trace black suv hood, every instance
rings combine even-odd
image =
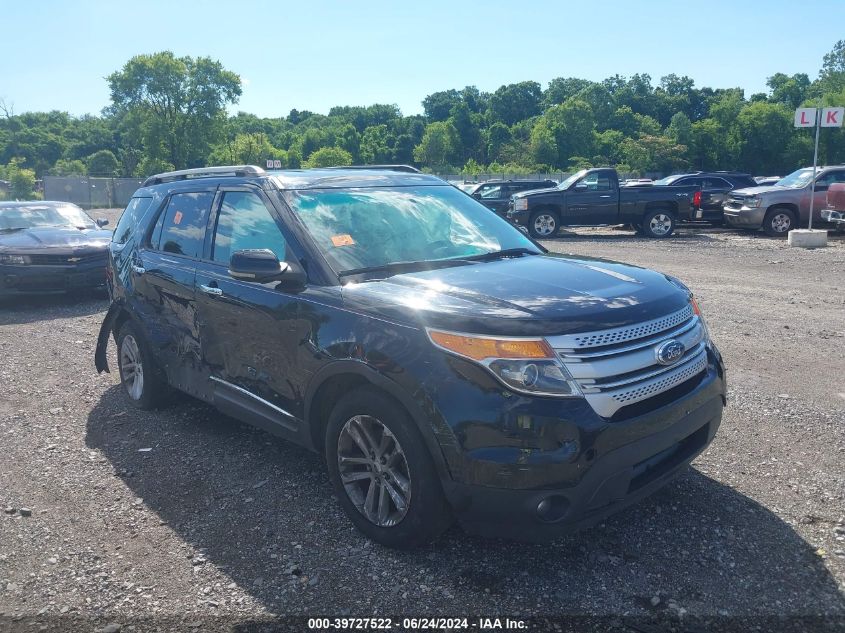
[[[64,249],[71,251],[106,250],[112,237],[111,231],[98,229],[77,229],[73,227],[36,227],[36,228],[8,231],[0,231],[0,251],[5,251],[19,253],[36,253],[46,249]]]
[[[689,300],[689,292],[661,273],[605,260],[547,255],[524,257],[393,276],[384,280],[349,284],[342,289],[344,305],[352,309],[399,322],[481,334],[519,335],[546,335],[611,328],[649,320],[681,309]]]

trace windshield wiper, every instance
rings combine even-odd
[[[392,262],[381,265],[347,270],[337,273],[339,277],[344,277],[374,272],[387,272],[393,274],[398,274],[404,272],[431,270],[439,268],[462,265],[472,263],[467,257],[462,259],[425,260],[413,261],[402,261]]]
[[[511,257],[516,257],[524,255],[538,255],[542,254],[534,250],[523,247],[511,248],[498,251],[480,254],[467,257],[466,260],[473,261],[488,261]]]

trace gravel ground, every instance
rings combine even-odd
[[[649,499],[594,528],[545,546],[472,538],[456,528],[425,549],[404,554],[370,544],[353,529],[334,500],[321,458],[221,415],[185,397],[160,412],[140,412],[126,406],[115,374],[98,376],[93,368],[94,341],[108,302],[100,297],[49,298],[6,303],[0,314],[0,630],[37,630],[64,622],[90,632],[109,623],[170,623],[161,630],[227,630],[277,614],[323,616],[553,616],[567,614],[656,617],[835,616],[834,626],[845,623],[845,337],[845,240],[833,238],[829,248],[812,251],[789,249],[784,242],[730,230],[684,230],[667,241],[649,241],[620,230],[579,230],[545,243],[551,250],[617,259],[674,274],[693,287],[729,369],[730,400],[719,436],[690,472]]]

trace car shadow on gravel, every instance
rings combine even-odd
[[[48,295],[0,297],[0,325],[7,324],[23,324],[62,318],[70,318],[90,315],[107,310],[108,306],[108,294],[104,291],[81,291],[73,293]]]
[[[412,552],[391,551],[369,542],[353,529],[333,497],[321,457],[220,415],[211,407],[185,399],[155,413],[130,408],[118,385],[104,391],[88,417],[86,444],[100,451],[129,490],[151,513],[116,513],[111,524],[121,538],[140,537],[154,541],[163,530],[172,530],[200,556],[183,564],[197,566],[198,587],[179,587],[188,602],[207,597],[216,601],[212,613],[227,613],[227,595],[198,595],[205,573],[223,572],[222,586],[233,581],[272,614],[324,615],[578,614],[627,614],[651,616],[683,608],[691,614],[845,614],[845,597],[814,550],[794,529],[762,505],[694,469],[642,503],[588,530],[542,546],[466,536],[457,526],[432,545]]]

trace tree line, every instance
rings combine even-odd
[[[10,181],[13,196],[24,197],[36,178],[46,175],[120,175],[141,177],[166,170],[226,164],[262,164],[271,157],[287,168],[390,163],[412,164],[430,171],[471,175],[487,172],[520,173],[566,171],[603,164],[641,175],[693,170],[736,169],[758,175],[781,175],[810,162],[813,140],[808,132],[792,128],[793,109],[802,105],[845,105],[845,40],[840,40],[824,58],[818,75],[776,73],[767,79],[768,92],[746,96],[741,88],[717,89],[696,86],[692,78],[670,74],[655,81],[647,74],[611,77],[599,82],[572,77],[555,78],[545,87],[532,80],[501,86],[490,94],[471,86],[434,92],[422,100],[423,114],[404,116],[396,105],[334,106],[326,115],[293,109],[286,116],[260,117],[244,112],[226,114],[242,94],[240,77],[209,57],[178,57],[167,51],[134,57],[107,78],[112,102],[97,116],[74,117],[63,111],[15,113],[10,103],[0,101],[0,180]],[[845,163],[844,130],[825,129],[820,142],[820,163]]]

